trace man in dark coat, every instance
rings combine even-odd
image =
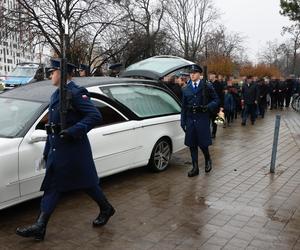
[[[179,75],[174,75],[170,77],[166,83],[165,81],[165,84],[172,93],[177,96],[180,101],[182,98],[182,92],[181,87],[177,82],[179,77],[177,76]]]
[[[59,110],[60,106],[59,92],[60,80],[60,61],[52,60],[51,77],[53,85],[59,88],[52,94],[49,106],[48,123],[46,126],[48,136],[44,150],[44,158],[46,162],[46,174],[42,184],[41,189],[44,193],[41,201],[40,214],[35,224],[24,228],[17,228],[16,233],[21,236],[26,237],[32,237],[38,240],[43,240],[45,235],[47,223],[59,200],[63,193],[72,190],[83,190],[99,205],[100,211],[99,215],[93,222],[93,226],[101,226],[106,224],[110,217],[114,214],[115,210],[107,200],[99,185],[99,180],[94,163],[90,144],[88,139],[87,134],[91,129],[101,122],[102,118],[100,113],[90,100],[86,89],[75,84],[72,80],[72,73],[73,67],[68,64],[67,83],[67,88],[68,94],[71,98],[69,108],[66,117],[67,129],[60,130],[60,114]]]
[[[272,77],[272,81],[271,79],[269,86],[269,91],[271,99],[271,105],[270,109],[273,110],[271,109],[276,109],[278,104],[278,79],[277,81],[276,77]]]
[[[211,74],[210,77],[210,81],[219,99],[219,106],[215,113],[211,113],[211,119],[212,133],[212,138],[214,138],[216,137],[217,129],[217,125],[215,122],[215,120],[217,116],[217,114],[220,108],[224,106],[224,86],[222,81],[221,83],[222,78],[220,75],[219,80],[217,79],[215,74]]]
[[[245,109],[243,113],[242,121],[242,125],[245,126],[246,124],[247,119],[250,113],[251,118],[251,122],[253,126],[254,125],[256,117],[256,111],[259,95],[257,84],[253,81],[252,76],[247,76],[246,81],[243,85],[242,88],[242,101],[244,104]]]
[[[285,98],[285,107],[289,107],[290,105],[291,98],[293,93],[294,81],[294,76],[292,75],[290,75],[286,81],[286,85]]]
[[[267,100],[268,88],[267,84],[266,84],[264,79],[260,79],[258,82],[258,87],[259,97],[258,101],[259,113],[260,114],[262,118],[264,118],[265,112],[267,105]]]
[[[284,102],[286,91],[286,83],[284,78],[280,78],[280,80],[278,82],[278,107],[282,110],[284,106]]]
[[[182,108],[181,117],[181,126],[185,132],[185,143],[190,149],[193,167],[191,171],[187,174],[190,178],[199,174],[198,159],[198,146],[202,151],[205,158],[205,172],[210,172],[212,168],[212,162],[210,156],[208,147],[212,144],[210,129],[210,117],[209,113],[214,111],[218,108],[219,100],[212,85],[201,80],[201,76],[202,68],[196,65],[192,65],[190,73],[190,79],[186,87],[183,88]]]

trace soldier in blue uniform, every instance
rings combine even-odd
[[[212,168],[212,163],[208,148],[212,143],[210,128],[210,112],[214,112],[218,107],[219,103],[219,99],[214,89],[211,84],[201,80],[201,76],[202,70],[200,66],[192,65],[190,73],[190,79],[187,84],[187,85],[183,90],[181,119],[181,126],[185,133],[185,143],[190,149],[192,161],[193,169],[187,173],[190,178],[199,174],[198,159],[198,146],[202,151],[205,158],[205,172],[210,172]]]
[[[106,224],[109,219],[115,212],[114,208],[107,200],[103,192],[99,186],[99,180],[94,163],[90,144],[88,139],[87,134],[93,127],[101,122],[102,118],[100,113],[90,100],[86,89],[75,84],[72,78],[73,66],[68,63],[67,72],[67,87],[69,98],[69,106],[66,118],[67,129],[63,130],[60,129],[60,115],[59,111],[60,103],[59,96],[60,74],[60,61],[52,60],[51,65],[52,84],[59,88],[52,94],[49,107],[49,124],[46,125],[47,135],[47,141],[44,150],[44,158],[46,162],[46,174],[41,187],[41,191],[44,191],[40,207],[40,213],[35,224],[28,227],[21,228],[17,228],[16,233],[21,236],[26,237],[32,237],[38,240],[43,240],[45,235],[47,223],[59,200],[63,193],[73,190],[84,190],[98,205],[100,209],[99,215],[93,222],[93,226],[101,226]]]
[[[90,75],[90,69],[89,65],[84,64],[80,64],[79,67],[79,76],[82,77],[86,77]]]

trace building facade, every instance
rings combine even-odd
[[[0,61],[0,77],[8,75],[15,67],[18,63],[23,62],[34,62],[34,55],[32,46],[30,44],[30,33],[28,32],[24,34],[20,31],[17,31],[17,26],[15,32],[12,32],[7,29],[5,25],[5,20],[4,16],[8,14],[10,10],[17,8],[17,4],[15,0],[0,0]]]

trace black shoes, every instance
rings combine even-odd
[[[212,163],[211,159],[210,159],[206,161],[205,166],[205,172],[207,173],[211,171],[212,169]]]
[[[193,167],[191,171],[188,172],[188,177],[193,177],[199,175],[199,168],[197,163],[193,163]],[[205,161],[205,172],[208,173],[212,170],[212,162],[210,158],[209,160]]]
[[[17,228],[16,230],[16,234],[23,237],[31,237],[38,241],[40,241],[44,240],[46,229],[47,224],[50,217],[48,214],[41,212],[38,218],[36,223],[30,226],[22,228]]]
[[[246,123],[244,122],[241,123],[242,126],[246,126]]]
[[[101,211],[97,218],[93,221],[93,226],[97,227],[102,226],[103,226],[107,223],[111,216],[113,216],[115,212],[115,210],[110,204],[109,207],[107,210],[103,211]]]
[[[199,170],[198,163],[194,162],[193,161],[193,166],[192,170],[188,172],[188,177],[193,177],[199,175]]]

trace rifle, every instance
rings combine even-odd
[[[204,65],[203,68],[203,74],[204,86],[202,94],[203,100],[203,104],[206,105],[207,105],[209,98],[209,90],[207,85],[208,81],[207,66],[208,65]]]
[[[209,82],[208,81],[208,72],[207,74],[208,69],[207,65],[204,65],[203,68],[203,78],[205,83]]]
[[[65,20],[65,24],[64,41],[63,47],[62,56],[60,64],[61,79],[60,88],[60,114],[61,130],[67,129],[66,128],[66,117],[68,108],[68,104],[67,81],[67,63],[66,52],[68,36],[68,22],[69,21]]]

